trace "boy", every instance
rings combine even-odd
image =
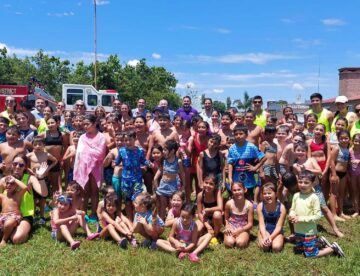
[[[225,111],[221,118],[221,128],[218,133],[221,137],[221,141],[220,148],[221,150],[225,150],[227,148],[226,145],[227,137],[232,136],[233,136],[233,132],[231,128],[232,121],[232,117],[230,113]]]
[[[246,112],[245,117],[245,126],[247,127],[248,131],[247,141],[251,142],[252,143],[256,146],[258,147],[261,139],[263,136],[263,128],[255,124],[255,118],[256,116],[254,112],[255,111],[248,111]]]
[[[154,144],[159,144],[163,147],[165,146],[165,142],[169,140],[174,140],[179,143],[180,142],[179,137],[177,133],[174,129],[170,127],[170,117],[167,113],[163,113],[158,116],[158,122],[160,127],[161,128],[155,131],[154,131],[152,135],[150,136],[148,149],[147,155],[147,159],[150,159],[151,155],[151,151]]]
[[[321,217],[320,201],[318,197],[314,192],[313,188],[313,184],[315,180],[315,175],[306,169],[299,174],[298,183],[299,192],[293,196],[292,204],[289,215],[289,219],[294,225],[296,244],[295,252],[303,253],[306,257],[322,257],[334,253],[344,258],[344,253],[339,245],[335,241],[332,245],[323,237],[317,238],[317,225],[316,221],[320,219]],[[318,243],[324,248],[320,249]]]
[[[9,121],[8,119],[4,117],[0,117],[0,144],[6,142],[6,132],[9,126]]]
[[[263,181],[263,183],[271,182],[275,184],[277,184],[278,181],[280,177],[279,176],[277,153],[278,149],[277,150],[277,146],[273,141],[275,137],[276,131],[276,127],[274,126],[267,126],[269,125],[265,126],[265,139],[260,145],[260,149],[265,155],[267,159],[263,166],[262,165],[262,170],[261,177]]]
[[[227,163],[229,164],[229,181],[230,187],[233,182],[243,182],[247,190],[247,198],[253,200],[254,192],[257,185],[256,181],[254,177],[254,173],[263,165],[266,160],[265,155],[253,144],[247,141],[248,130],[246,126],[236,126],[233,131],[235,139],[235,144],[230,147],[227,159]]]
[[[244,113],[241,112],[237,112],[235,115],[235,119],[233,123],[232,122],[231,126],[232,131],[236,125],[244,125],[244,117],[245,119]]]

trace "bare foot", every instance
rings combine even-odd
[[[0,246],[1,248],[6,246],[8,244],[4,241],[1,241]]]
[[[334,231],[337,236],[337,237],[341,238],[345,236],[344,235],[339,229],[334,229]]]
[[[334,217],[335,221],[345,222],[346,220],[343,218],[336,215]]]
[[[285,238],[286,242],[293,243],[295,242],[295,236],[296,235],[293,234],[289,235],[289,236]]]
[[[359,214],[360,213],[356,212],[350,217],[355,218],[359,216]]]
[[[340,216],[342,217],[340,218],[346,219],[344,220],[351,219],[351,217],[347,215],[346,216],[343,212]]]

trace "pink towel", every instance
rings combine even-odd
[[[89,175],[92,173],[99,188],[101,183],[103,170],[103,161],[105,157],[106,151],[106,142],[105,138],[103,134],[99,132],[96,136],[92,138],[88,137],[86,133],[82,135],[79,139],[78,144],[74,166],[74,180],[81,185],[84,189],[89,179]]]

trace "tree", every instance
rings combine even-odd
[[[227,97],[226,102],[226,109],[227,109],[231,108],[232,102],[230,97]]]
[[[244,111],[248,110],[252,106],[252,102],[253,98],[249,96],[247,91],[244,91],[244,96],[243,100],[238,99],[234,100],[234,103],[239,110]]]
[[[214,102],[213,100],[213,108],[221,113],[224,113],[226,110],[227,109],[225,103],[224,103],[220,101],[215,100]]]

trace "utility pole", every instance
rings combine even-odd
[[[97,3],[96,5],[96,0],[94,0],[94,81],[95,89],[97,89],[97,31],[96,14],[96,9]]]

